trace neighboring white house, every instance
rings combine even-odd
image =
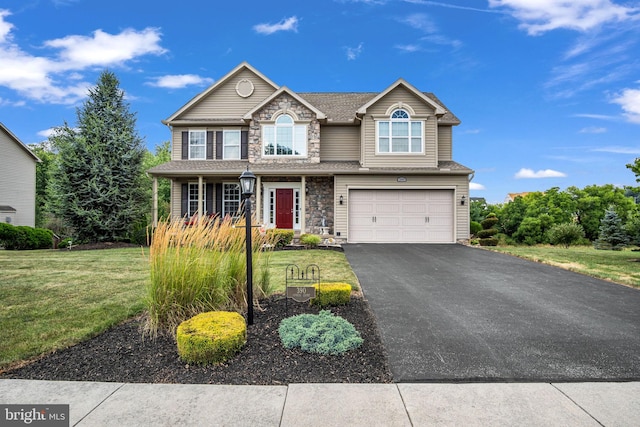
[[[10,131],[0,122],[0,222],[9,223],[17,225],[35,226],[36,187],[36,163],[40,161],[38,157]]]

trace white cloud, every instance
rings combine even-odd
[[[91,36],[72,35],[43,42],[45,47],[57,50],[50,56],[35,56],[25,51],[13,41],[12,32],[15,26],[4,19],[11,14],[6,10],[0,10],[0,75],[0,85],[9,88],[25,98],[45,103],[62,104],[72,104],[85,97],[91,84],[85,81],[81,71],[94,67],[120,66],[143,55],[152,54],[158,55],[166,52],[159,44],[161,34],[157,28],[147,28],[141,31],[126,29],[115,36],[97,29]]]
[[[618,119],[617,117],[608,115],[596,114],[584,113],[581,113],[577,114],[573,114],[572,117],[587,118],[593,119],[604,120],[613,121]]]
[[[620,105],[624,112],[625,117],[631,122],[636,123],[640,123],[640,89],[625,89],[615,97],[612,102]]]
[[[628,7],[613,3],[609,0],[575,0],[571,1],[563,0],[489,0],[489,6],[495,8],[507,8],[516,19],[521,21],[520,27],[530,35],[537,35],[556,29],[569,29],[584,32],[601,26],[604,24],[639,19],[640,8]]]
[[[260,34],[269,35],[279,31],[290,31],[297,32],[298,19],[295,15],[291,17],[282,19],[281,21],[275,24],[269,24],[265,23],[254,25],[253,30]]]
[[[51,128],[43,130],[37,132],[37,135],[46,138],[48,138],[55,133],[55,128]]]
[[[515,174],[514,179],[530,179],[549,178],[564,177],[568,176],[565,173],[549,169],[534,171],[531,169],[526,168],[522,168]]]
[[[452,39],[439,33],[439,29],[429,15],[422,13],[414,13],[398,20],[398,21],[426,34],[426,35],[420,38],[420,41],[426,42],[437,45],[451,46],[455,48],[462,46],[462,42],[458,40]],[[423,50],[421,46],[416,44],[395,45],[396,48],[406,52],[414,52]]]
[[[362,53],[364,43],[360,42],[357,47],[345,47],[346,52],[348,61],[349,60],[354,60]]]
[[[437,32],[437,27],[431,18],[427,14],[421,13],[415,13],[399,20],[404,23],[415,29],[422,31],[426,33],[433,33]]]
[[[469,184],[469,189],[472,190],[486,190],[486,188],[484,185],[477,183],[472,182],[470,183]]]
[[[394,47],[399,50],[405,53],[412,53],[417,52],[422,50],[421,46],[414,44],[409,44],[405,45],[395,45]]]
[[[582,128],[578,133],[595,134],[607,133],[607,128],[603,127],[599,127],[591,126],[592,127],[588,127]]]
[[[100,30],[95,30],[92,36],[71,35],[63,38],[46,41],[45,46],[61,49],[57,65],[63,70],[76,70],[94,66],[103,66],[118,65],[137,57],[149,54],[160,55],[167,51],[159,45],[161,35],[158,28],[147,28],[141,31],[137,31],[133,29],[125,29],[121,33],[113,35]]]
[[[213,79],[191,74],[185,74],[181,75],[167,75],[156,78],[151,82],[147,83],[148,85],[156,87],[169,88],[174,89],[179,88],[183,88],[190,85],[208,85],[213,83]]]
[[[604,152],[618,154],[631,154],[636,155],[640,154],[640,147],[634,147],[612,146],[603,147],[592,149],[589,151],[598,152]]]

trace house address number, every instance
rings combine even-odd
[[[287,287],[287,297],[292,299],[298,302],[305,302],[311,299],[316,297],[316,288],[312,286],[297,286],[291,287]]]

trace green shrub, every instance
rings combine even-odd
[[[495,214],[492,213],[487,216],[487,218],[480,223],[483,229],[487,230],[488,229],[492,229],[494,225],[496,225],[499,221]]]
[[[473,235],[477,235],[477,234],[481,229],[482,231],[482,226],[479,222],[473,221],[471,221],[470,224],[470,234]]]
[[[302,244],[308,247],[314,247],[318,246],[321,241],[321,237],[317,235],[311,234],[302,234],[299,239]]]
[[[69,249],[70,245],[73,245],[73,238],[69,237],[63,239],[59,242],[58,247],[60,249]]]
[[[479,240],[480,246],[497,246],[499,241],[497,238],[493,237],[489,238],[484,238]]]
[[[493,236],[497,234],[498,232],[498,230],[494,228],[490,228],[490,229],[481,230],[477,233],[477,237],[482,239],[483,238],[488,238]]]
[[[14,226],[10,224],[1,223],[0,226],[0,245],[4,246],[6,250],[30,250],[51,248],[53,244],[53,231],[40,228],[34,228],[27,226]]]
[[[215,364],[225,362],[239,351],[246,342],[246,322],[240,314],[233,312],[218,311],[202,313],[181,323],[178,327],[176,333],[177,348],[181,359],[189,363],[204,364],[213,363]]]
[[[622,250],[629,242],[629,238],[623,226],[621,219],[615,211],[613,206],[611,206],[605,211],[605,215],[600,222],[599,235],[594,244],[595,249],[613,250]]]
[[[347,283],[322,283],[314,285],[316,292],[316,297],[311,299],[310,304],[315,305],[322,307],[340,305],[344,305],[349,303],[352,289],[351,285]]]
[[[547,234],[548,241],[553,245],[561,245],[567,248],[571,245],[579,243],[584,238],[585,234],[583,227],[581,225],[573,223],[564,223],[560,224],[553,225],[548,231]]]
[[[266,233],[273,245],[277,248],[281,248],[288,245],[292,242],[294,235],[294,231],[292,230],[278,229],[274,228],[266,230]]]
[[[288,349],[297,348],[307,352],[331,355],[339,355],[358,347],[364,342],[359,333],[351,323],[327,310],[321,310],[318,315],[308,314],[303,314],[283,319],[280,324],[278,331],[284,347]]]

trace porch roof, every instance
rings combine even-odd
[[[249,166],[256,175],[285,176],[312,175],[369,174],[471,174],[472,170],[454,161],[443,161],[439,163],[437,168],[414,167],[404,168],[361,168],[359,161],[337,161],[314,163],[251,163],[241,160],[232,161],[224,160],[174,160],[149,169],[148,173],[154,176],[163,177],[174,177],[199,175],[204,176],[237,176]]]

